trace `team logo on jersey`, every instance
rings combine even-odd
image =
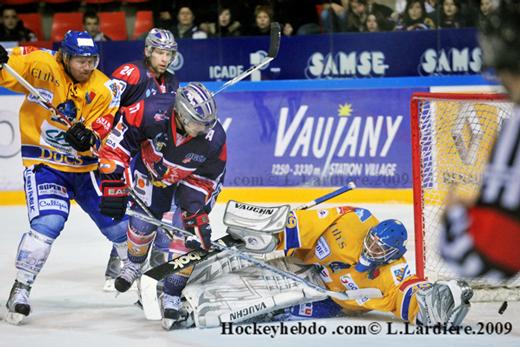
[[[323,237],[320,237],[317,242],[315,249],[315,254],[318,259],[322,260],[330,255],[331,253],[330,247]]]
[[[331,279],[328,271],[327,268],[326,268],[322,266],[318,266],[318,269],[320,269],[319,274],[323,282],[327,283],[331,283],[332,281],[332,279]]]
[[[120,103],[121,95],[121,90],[119,84],[113,80],[108,81],[103,84],[108,88],[112,95],[112,100],[109,106],[109,108],[119,107]]]
[[[329,212],[327,209],[322,209],[324,210],[319,210],[317,211],[318,215],[319,218],[322,219],[328,216]]]
[[[400,283],[406,278],[410,276],[411,276],[411,271],[407,263],[402,263],[391,267],[391,271],[394,282],[396,285]]]
[[[348,206],[339,206],[341,207],[337,207],[336,209],[338,213],[338,214],[343,215],[349,213],[353,211],[352,207]]]
[[[351,275],[347,274],[342,276],[341,275],[340,280],[341,284],[345,287],[347,291],[350,290],[357,290],[360,288],[359,287],[353,279]],[[369,298],[365,297],[363,297],[356,300],[356,301],[360,306],[369,300]]]
[[[300,304],[299,307],[299,315],[302,316],[311,317],[313,313],[313,304],[311,303],[306,303],[304,304]]]
[[[87,91],[85,97],[86,103],[89,104],[92,102],[96,95],[93,91]]]
[[[354,211],[356,215],[357,215],[361,222],[365,222],[371,215],[371,214],[368,210],[360,208],[356,208]]]
[[[337,261],[336,261],[329,263],[329,267],[333,273],[337,272],[344,269],[348,269],[352,266],[349,264]]]
[[[38,191],[38,195],[57,195],[63,197],[68,197],[67,190],[65,187],[57,184],[51,183],[46,183],[42,184],[39,184],[37,187]]]
[[[155,121],[159,122],[164,120],[168,118],[165,111],[160,111],[156,113],[155,113],[154,117],[153,117]]]
[[[196,162],[201,163],[205,162],[207,158],[205,156],[194,153],[188,153],[182,161],[182,162],[186,164],[192,161],[192,160]]]

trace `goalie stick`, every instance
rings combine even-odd
[[[162,279],[167,275],[174,274],[180,271],[184,268],[195,265],[209,256],[221,251],[218,250],[211,250],[207,252],[203,250],[195,250],[150,269],[143,274],[158,281]],[[315,206],[351,190],[355,188],[355,184],[350,181],[347,185],[303,205],[296,207],[295,210],[304,210]],[[229,235],[223,237],[216,240],[218,242],[223,242],[227,245],[230,246],[238,242]]]
[[[367,297],[368,298],[377,298],[383,296],[380,290],[376,288],[367,288],[342,292],[331,291],[318,285],[308,281],[292,273],[283,271],[264,262],[250,256],[246,253],[239,250],[234,247],[230,247],[214,241],[211,241],[211,245],[218,250],[222,251],[227,250],[232,254],[260,268],[265,269],[279,275],[306,285],[311,288],[326,295],[339,300],[354,300]],[[190,232],[174,226],[170,225],[155,218],[150,217],[144,214],[131,210],[127,210],[127,215],[135,217],[149,223],[184,235],[189,237],[193,236]]]

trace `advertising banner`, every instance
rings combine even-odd
[[[228,134],[228,163],[225,186],[341,186],[352,180],[359,186],[374,188],[411,188],[411,165],[409,99],[414,89],[366,90],[322,91],[249,92],[224,93],[219,96],[219,114]]]
[[[352,78],[478,74],[481,70],[481,51],[477,43],[475,29],[465,29],[370,33],[340,33],[328,35],[283,36],[278,56],[269,66],[252,74],[251,80],[301,79],[325,79]],[[269,43],[269,36],[203,39],[205,40],[182,39],[178,40],[179,52],[172,68],[182,81],[216,81],[232,79],[252,65],[258,64],[267,54]],[[101,61],[100,68],[109,75],[119,66],[130,61],[143,59],[144,41],[117,41],[115,42],[101,42]]]

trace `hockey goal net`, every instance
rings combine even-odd
[[[480,188],[486,163],[503,120],[510,117],[513,106],[504,95],[495,94],[415,93],[411,101],[412,153],[416,270],[418,275],[433,281],[440,279],[453,279],[458,277],[441,258],[439,251],[440,232],[439,223],[444,211],[444,202],[448,195],[470,201],[476,198]],[[520,300],[520,277],[506,282],[494,282],[483,280],[472,280],[468,281],[475,290],[474,301],[485,301]]]

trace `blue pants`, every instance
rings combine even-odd
[[[71,173],[60,171],[41,164],[24,169],[24,183],[29,219],[32,229],[50,238],[55,239],[59,236],[69,215],[70,207],[70,200],[74,199],[78,204],[90,217],[102,232],[110,241],[118,243],[126,241],[126,221],[115,221],[109,217],[102,215],[99,211],[100,196],[98,175],[94,172],[80,173]]]

